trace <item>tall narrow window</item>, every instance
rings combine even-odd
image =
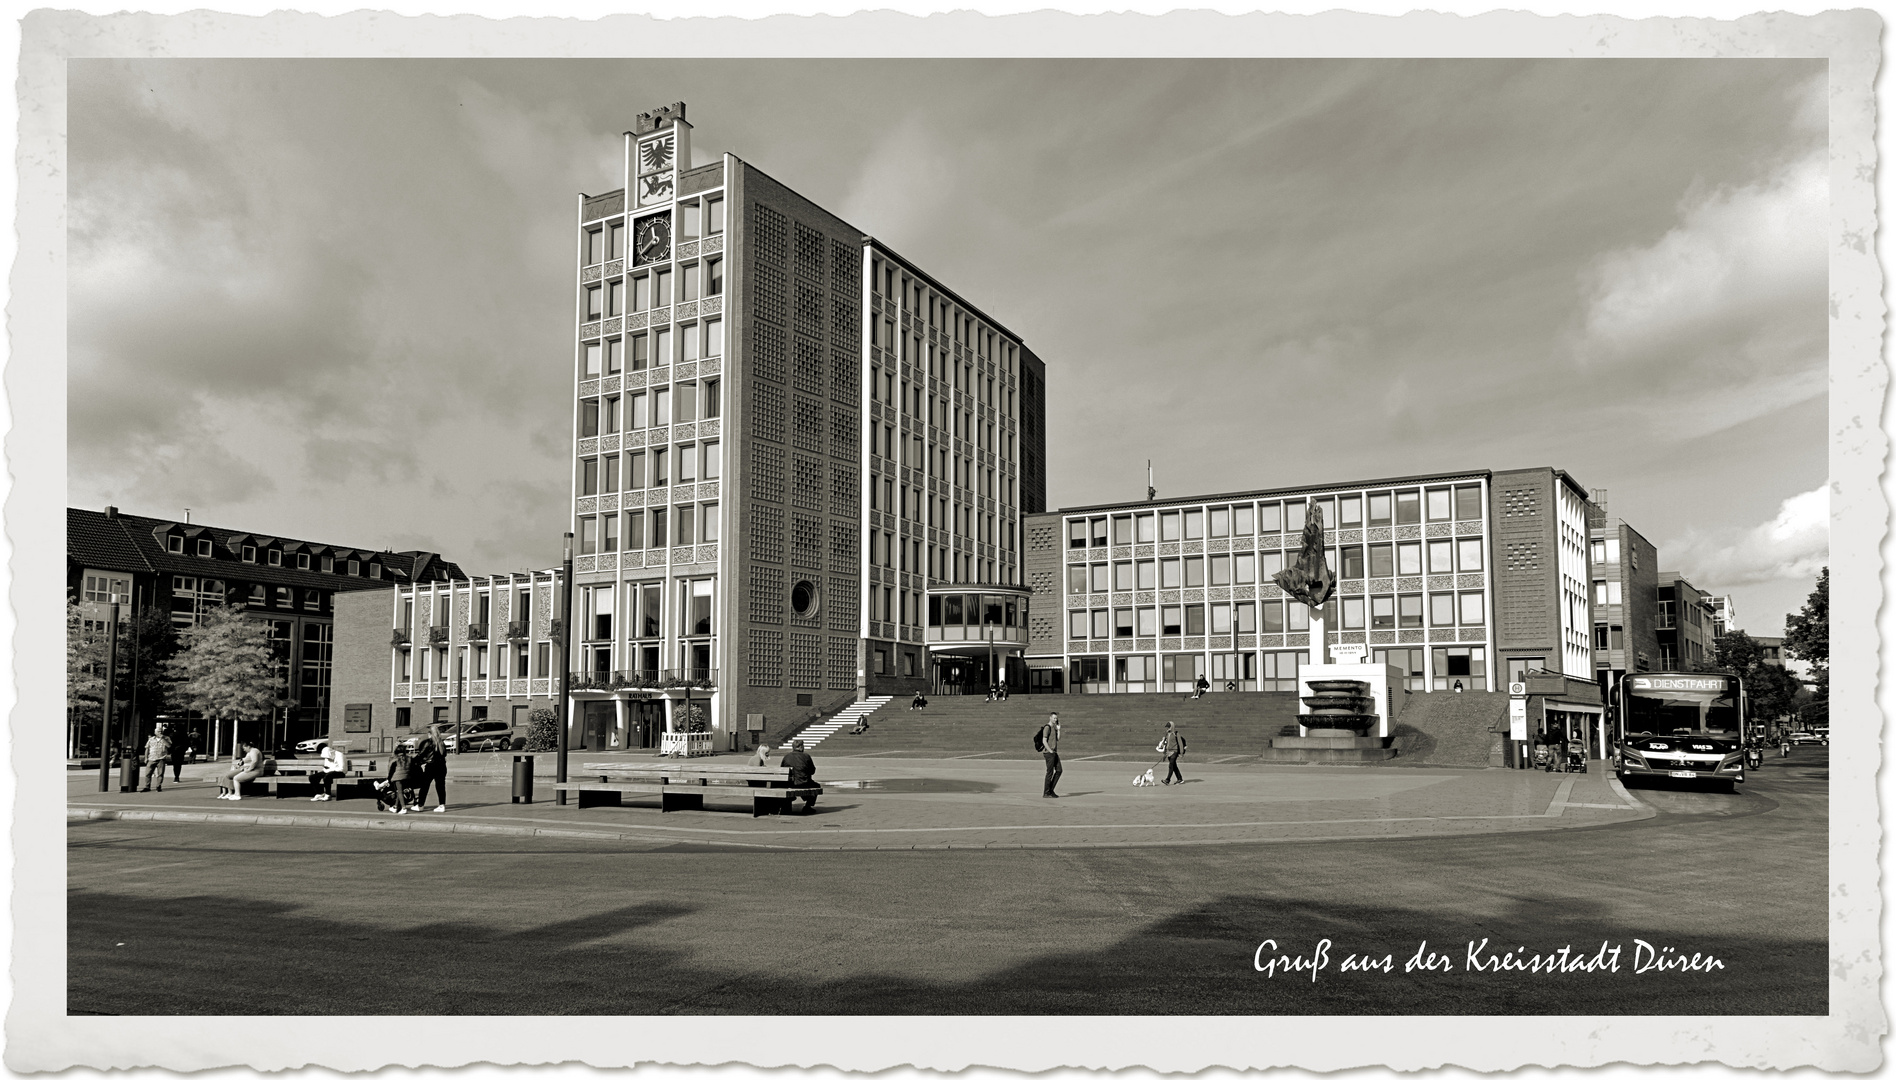
[[[721,234],[724,230],[724,200],[720,198],[709,198],[705,200],[706,235],[714,235]]]
[[[724,266],[722,258],[709,258],[705,264],[705,273],[706,283],[705,292],[707,296],[718,296],[723,294],[723,276]]]
[[[625,227],[623,223],[613,223],[609,229],[610,242],[609,253],[609,259],[619,260],[625,258]]]

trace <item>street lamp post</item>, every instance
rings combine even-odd
[[[573,533],[567,532],[564,537],[561,626],[557,755],[556,760],[556,785],[564,784],[567,780],[570,716],[570,651],[573,583]],[[567,791],[556,786],[556,805],[567,804]]]
[[[103,793],[109,790],[110,756],[110,740],[114,717],[116,661],[119,614],[119,605],[115,600],[110,605],[107,627],[108,647],[108,658],[105,672],[102,717],[98,790]]]

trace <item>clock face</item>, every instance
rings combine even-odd
[[[657,214],[636,221],[634,238],[634,266],[667,260],[670,256],[671,244],[671,228],[668,214]]]

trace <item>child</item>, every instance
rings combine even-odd
[[[385,781],[377,786],[378,796],[385,809],[398,814],[406,814],[410,796],[410,782],[412,762],[410,751],[405,747],[397,745],[388,767]]]

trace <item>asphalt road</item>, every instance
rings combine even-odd
[[[110,821],[69,826],[69,1003],[74,1014],[1115,1014],[1821,1014],[1827,1011],[1828,750],[1811,746],[1769,763],[1738,793],[1634,789],[1659,816],[1600,828],[1468,837],[1094,850],[902,852],[761,852],[678,846]],[[1470,947],[1484,965],[1569,950],[1570,964],[1618,946],[1617,970],[1471,970]],[[1714,956],[1709,970],[1638,970],[1643,940],[1661,957]],[[1433,970],[1404,970],[1419,950],[1445,957]],[[1353,953],[1394,969],[1344,970]]]

